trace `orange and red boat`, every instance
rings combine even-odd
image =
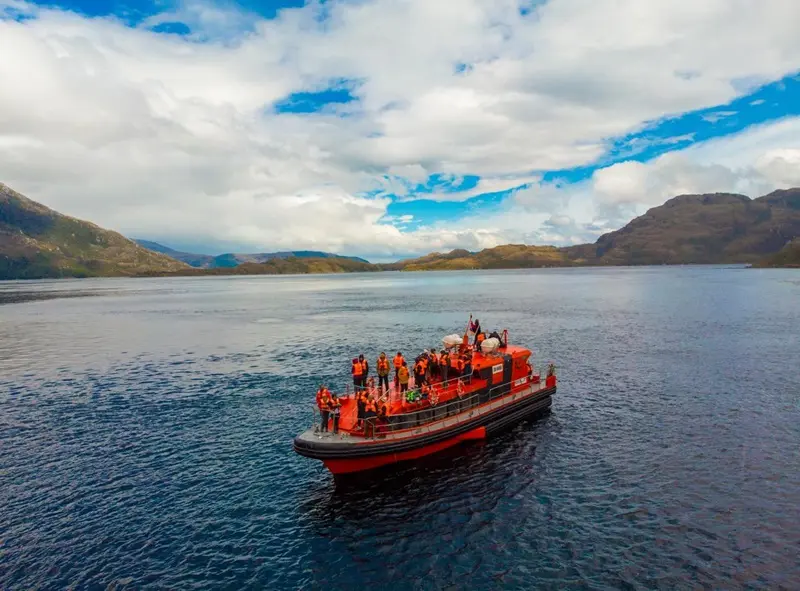
[[[501,338],[487,340],[472,353],[471,373],[444,381],[432,379],[425,398],[402,395],[395,385],[390,385],[388,393],[383,393],[387,412],[385,416],[358,421],[355,394],[347,394],[339,398],[341,404],[338,434],[323,430],[316,414],[314,425],[294,439],[294,450],[300,455],[319,460],[335,475],[360,472],[395,463],[413,460],[432,454],[469,440],[481,440],[504,428],[550,408],[556,389],[556,374],[551,363],[544,381],[533,369],[530,349],[508,343],[508,331],[503,331]],[[472,350],[465,335],[459,345],[452,345],[453,353]],[[409,388],[413,392],[416,387],[412,378]]]

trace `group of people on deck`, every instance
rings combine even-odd
[[[363,353],[352,359],[351,367],[357,411],[356,429],[367,431],[376,426],[380,431],[388,425],[389,375],[394,368],[394,389],[402,400],[409,402],[426,400],[435,405],[438,399],[437,386],[457,378],[471,379],[473,350],[478,351],[486,336],[480,329],[480,322],[470,322],[470,330],[476,335],[472,347],[461,347],[457,349],[425,350],[416,357],[410,371],[407,360],[399,350],[390,361],[385,352],[381,352],[376,362],[377,386],[374,377],[369,376],[370,366]],[[332,418],[334,434],[338,433],[342,402],[323,384],[317,393],[317,403],[321,416],[321,432],[327,432]],[[413,371],[415,390],[408,390]],[[495,331],[490,336],[502,341],[500,335]]]

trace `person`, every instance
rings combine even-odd
[[[389,429],[388,409],[385,403],[379,406],[376,422],[377,424],[377,433],[379,438],[386,438],[386,433]]]
[[[459,354],[456,360],[455,369],[456,377],[462,377],[464,373],[465,357],[463,354]]]
[[[401,394],[408,390],[409,382],[410,377],[406,361],[404,360],[398,371],[398,381]]]
[[[439,358],[440,371],[440,375],[443,382],[447,382],[449,375],[449,367],[450,361],[449,352],[444,349]]]
[[[357,421],[356,428],[361,430],[364,426],[364,421],[368,396],[364,389],[362,389],[357,392],[356,396],[357,416]]]
[[[366,381],[366,379],[369,373],[369,365],[363,354],[359,354],[359,361],[361,362],[363,371],[363,377]]]
[[[360,362],[358,358],[353,358],[351,371],[353,378],[355,392],[363,388],[363,381],[364,373],[363,366]]]
[[[498,332],[497,330],[493,330],[489,336],[489,338],[494,338],[498,340],[500,344],[500,348],[504,348],[505,344],[501,336]]]
[[[371,396],[368,396],[366,403],[364,421],[365,426],[364,431],[365,436],[371,436],[374,434],[375,420],[377,413],[377,407],[375,399]]]
[[[472,367],[472,352],[469,350],[467,350],[464,356],[463,376],[467,378],[467,383],[471,383]]]
[[[383,392],[388,392],[389,388],[388,382],[389,368],[389,361],[386,356],[385,352],[381,352],[376,364],[379,382],[379,389]]]
[[[328,425],[331,399],[329,391],[325,385],[321,385],[317,395],[317,402],[321,417],[321,432],[328,432]]]
[[[330,401],[329,406],[332,417],[333,429],[333,433],[334,435],[338,434],[339,426],[340,413],[342,404],[338,397],[335,393],[331,393]]]
[[[481,349],[480,348],[482,343],[485,339],[485,334],[481,332],[475,335],[475,351],[480,351]]]
[[[394,377],[395,385],[395,389],[399,389],[399,381],[398,376],[399,370],[403,365],[405,361],[402,354],[399,350],[396,355],[393,359],[393,363],[395,370],[395,379]]]
[[[425,381],[424,374],[425,376],[425,366],[422,355],[417,358],[414,368],[414,373],[415,385],[418,389]]]
[[[431,377],[434,379],[438,378],[440,373],[439,370],[439,357],[437,353],[436,349],[432,349],[430,355],[430,363],[429,368]]]
[[[470,323],[470,330],[472,331],[475,336],[475,340],[473,344],[477,344],[477,340],[478,334],[482,333],[481,332],[481,328],[479,319],[476,318],[473,322]]]

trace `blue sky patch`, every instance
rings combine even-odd
[[[300,113],[304,114],[321,112],[332,106],[341,105],[357,101],[357,99],[352,93],[353,82],[347,81],[340,81],[330,87],[320,91],[306,91],[293,93],[273,104],[273,110],[277,113]]]
[[[45,7],[55,7],[79,13],[88,16],[107,16],[114,15],[131,25],[138,24],[147,18],[179,7],[179,2],[175,0],[168,1],[150,0],[134,0],[129,2],[116,0],[55,0],[49,1],[35,0],[31,3]],[[257,14],[264,18],[271,19],[276,17],[282,9],[297,8],[304,6],[306,0],[241,0],[235,1],[229,0],[221,5]]]
[[[584,181],[590,178],[595,170],[628,160],[645,162],[669,152],[685,148],[696,143],[741,132],[751,126],[794,115],[800,115],[800,77],[796,74],[763,86],[751,93],[724,104],[650,122],[635,132],[610,141],[607,153],[594,164],[574,168],[544,172],[542,182],[569,184]]]

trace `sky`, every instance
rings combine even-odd
[[[754,197],[800,184],[800,3],[795,0],[290,0],[225,2],[157,0],[0,0],[0,181],[50,207],[133,237],[151,239],[185,251],[209,253],[314,249],[384,261],[457,248],[475,250],[511,243],[567,245],[592,241],[680,193],[735,192]]]

